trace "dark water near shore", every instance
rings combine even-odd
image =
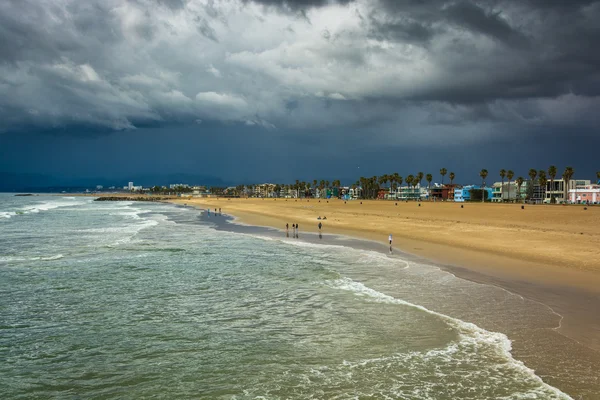
[[[559,325],[561,317],[544,306],[498,288],[462,280],[438,268],[398,254],[385,255],[372,245],[328,236],[288,238],[280,232],[233,226],[222,216],[201,217],[200,211],[161,204],[95,203],[85,198],[38,197],[18,198],[0,194],[0,360],[0,398],[134,398],[279,399],[386,398],[421,399],[569,399],[557,386],[574,397],[596,398],[593,366],[564,355],[559,375],[553,368],[535,373],[528,365],[535,364],[543,343],[518,339],[512,343],[503,332],[519,339],[534,335],[556,341],[552,328]],[[516,347],[525,364],[510,352]],[[560,352],[571,348],[561,344]]]

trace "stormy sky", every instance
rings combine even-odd
[[[437,177],[441,166],[456,173],[458,182],[476,181],[482,167],[491,171],[489,181],[495,181],[501,167],[527,177],[527,169],[573,166],[579,178],[592,179],[600,168],[598,152],[600,141],[600,1],[584,0],[457,1],[395,0],[6,0],[0,2],[0,173],[51,176],[59,180],[104,179],[119,183],[134,179],[152,180],[220,178],[224,183],[334,179],[350,184],[360,177],[396,172],[403,176],[421,171]]]

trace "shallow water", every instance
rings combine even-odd
[[[0,360],[0,398],[119,398],[126,397],[254,399],[312,398],[325,399],[374,398],[433,399],[565,399],[569,397],[551,384],[578,389],[578,379],[536,373],[510,353],[514,345],[504,333],[518,337],[534,330],[551,334],[561,318],[544,306],[499,289],[462,280],[438,268],[397,255],[391,257],[368,249],[353,249],[333,239],[320,244],[256,233],[244,234],[219,230],[197,210],[161,204],[92,202],[89,198],[25,197],[0,196]],[[594,394],[582,383],[579,394]],[[576,368],[565,359],[565,368]]]

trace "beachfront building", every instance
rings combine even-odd
[[[462,202],[471,201],[471,190],[481,190],[481,185],[468,185],[461,188],[455,189],[454,194],[454,202]],[[486,187],[484,189],[487,193],[487,197],[488,201],[491,200],[493,196],[493,192],[492,188]]]
[[[570,193],[570,191],[575,189],[579,186],[586,186],[591,185],[591,180],[577,180],[573,179],[569,181],[568,186],[565,181],[566,180],[562,179],[557,179],[552,182],[548,181],[546,186],[546,190],[543,202],[546,203],[552,203],[552,198],[554,198],[557,204],[565,203],[567,199],[567,193]]]
[[[573,204],[596,204],[600,203],[600,185],[596,184],[590,184],[586,185],[577,186],[576,188],[569,190],[569,202]]]
[[[128,184],[127,189],[131,191],[132,189],[133,191],[134,183],[132,182],[128,182]]]
[[[191,187],[188,184],[178,183],[174,184],[170,184],[169,187],[171,189],[187,188]]]
[[[397,190],[396,198],[401,201],[412,200],[420,200],[421,196],[420,189],[421,189],[418,185],[416,188],[412,186],[405,186],[403,187],[399,187]]]
[[[504,184],[501,182],[495,182],[492,186],[492,193],[491,202],[510,202],[515,201],[518,197],[518,188],[515,182],[504,182]]]
[[[448,200],[451,189],[447,185],[443,185],[435,183],[431,187],[429,191],[429,199],[431,200],[438,201],[442,200],[443,201]]]
[[[274,197],[275,189],[275,184],[268,183],[264,183],[264,184],[255,185],[253,189],[253,193],[254,197],[263,197],[261,198],[270,197]]]
[[[357,199],[361,197],[362,193],[362,188],[360,187],[356,187],[354,188],[350,188],[349,191],[350,198],[355,199]]]

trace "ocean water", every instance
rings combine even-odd
[[[93,202],[91,198],[50,196],[18,197],[0,194],[0,399],[38,398],[293,399],[570,399],[553,384],[577,385],[563,377],[536,372],[512,354],[513,344],[505,332],[524,335],[558,325],[561,317],[544,307],[498,288],[467,282],[433,266],[369,250],[351,248],[334,239],[315,243],[288,238],[283,235],[244,234],[214,229],[213,223],[223,216],[203,216],[201,211],[169,205],[126,202]]]

